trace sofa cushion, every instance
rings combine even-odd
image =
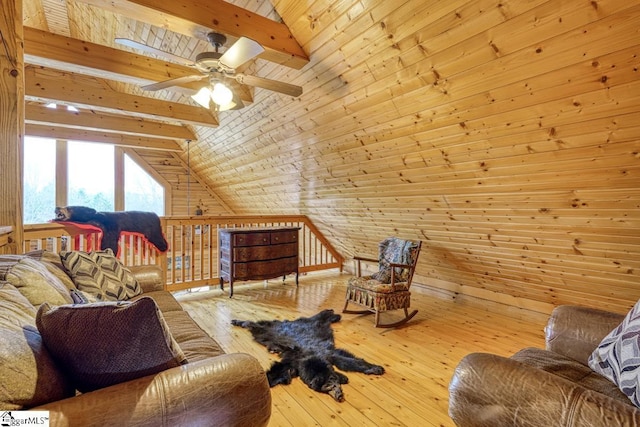
[[[120,262],[114,255],[111,249],[103,251],[82,252],[78,251],[66,251],[60,253],[61,261],[71,277],[76,287],[86,295],[89,301],[93,302],[100,301],[110,301],[127,300],[143,292],[131,271]]]
[[[159,372],[186,363],[186,358],[169,331],[162,315],[152,298],[146,297],[135,301],[103,302],[78,305],[67,305],[55,307],[43,304],[37,312],[36,323],[46,346],[58,363],[73,381],[78,390],[85,392]]]
[[[76,289],[72,280],[67,273],[58,253],[46,250],[36,250],[25,253],[25,255],[42,263],[46,267],[49,272],[55,276],[70,290]]]
[[[171,311],[169,312],[164,312],[165,319],[174,338],[178,342],[188,361],[193,362],[224,354],[223,350],[216,341],[211,338],[190,316],[186,311]]]
[[[26,297],[19,292],[17,288],[6,282],[0,282],[0,351],[0,410],[17,410],[24,409],[73,396],[74,390],[70,382],[58,368],[51,356],[43,344],[41,336],[36,327],[35,320],[36,310]]]
[[[67,288],[58,278],[48,271],[44,264],[31,258],[20,255],[0,255],[0,280],[7,281],[17,288],[29,301],[33,305],[37,307],[44,302],[48,302],[52,304],[67,304],[73,302]]]
[[[640,407],[640,301],[638,301],[625,317],[621,323],[605,337],[589,358],[588,364],[592,369],[610,380],[629,398],[634,405]]]
[[[145,292],[142,294],[131,299],[131,301],[144,297],[151,297],[156,303],[159,308],[162,312],[166,319],[166,313],[173,311],[182,311],[183,309],[179,302],[176,299],[171,292],[166,291],[162,290],[163,291],[155,291]]]

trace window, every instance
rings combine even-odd
[[[130,210],[147,211],[154,212],[160,216],[164,216],[164,189],[145,171],[134,161],[129,156],[125,155],[124,165],[125,175],[124,191],[125,199],[125,209]]]
[[[57,141],[53,139],[24,137],[24,193],[24,224],[46,223],[55,217],[56,202],[66,205],[79,205],[88,206],[100,211],[115,211],[116,194],[123,195],[125,209],[155,212],[160,216],[164,215],[164,188],[128,156],[117,156],[114,145],[71,141]],[[65,162],[56,156],[67,151],[67,174],[64,173]],[[123,179],[115,180],[116,169],[124,172]],[[116,167],[116,163],[124,157],[124,167]],[[67,194],[55,194],[67,188]],[[116,188],[116,181],[125,183]],[[56,176],[61,180],[67,181],[56,183]]]
[[[100,211],[114,211],[114,177],[115,173],[114,160],[114,146],[106,144],[89,143],[68,141],[68,205],[88,206]]]
[[[24,224],[46,223],[55,217],[55,169],[56,147],[55,140],[49,139],[25,137],[24,144],[24,192],[23,196],[24,216]]]

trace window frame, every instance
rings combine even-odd
[[[164,192],[164,217],[171,211],[171,187],[170,183],[154,170],[145,160],[132,150],[115,144],[114,149],[114,207],[115,211],[123,211],[125,206],[125,154],[160,185]],[[51,139],[55,141],[56,148],[55,167],[55,202],[56,206],[68,206],[68,172],[69,168],[68,159],[68,144],[69,140],[43,137],[39,136],[25,135],[23,145],[26,141],[26,138]],[[87,143],[97,143],[92,141],[78,141],[74,140],[74,142]],[[24,187],[24,175],[22,178],[22,184]]]

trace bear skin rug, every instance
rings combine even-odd
[[[308,387],[315,391],[326,393],[339,402],[345,401],[341,385],[348,382],[347,376],[334,370],[334,366],[343,371],[361,372],[367,374],[382,375],[385,371],[382,366],[372,364],[343,349],[335,347],[333,330],[331,324],[339,321],[342,317],[329,308],[309,318],[302,317],[295,320],[250,321],[232,320],[232,324],[249,330],[257,342],[266,346],[268,351],[279,354],[282,359],[273,363],[267,373],[270,387],[280,384],[290,384],[292,379],[299,376]]]
[[[54,221],[64,221],[90,224],[96,226],[102,230],[101,246],[100,250],[112,249],[114,254],[118,254],[118,242],[122,231],[142,234],[145,238],[161,252],[165,252],[168,248],[168,244],[164,236],[161,226],[159,217],[153,212],[130,211],[114,212],[99,212],[92,208],[81,206],[68,206],[64,207],[56,207],[55,212],[56,216]]]

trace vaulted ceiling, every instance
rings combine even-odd
[[[216,31],[229,35],[229,46],[242,34],[261,43],[265,50],[260,56],[268,62],[298,69],[308,63],[308,58],[285,25],[223,1],[174,3],[178,8],[156,7],[153,1],[115,1],[109,3],[85,0],[81,2],[37,1],[24,2],[25,46],[25,61],[29,66],[26,72],[26,99],[32,102],[27,117],[31,129],[37,129],[39,124],[56,123],[65,127],[78,127],[87,121],[85,115],[79,114],[73,119],[57,114],[43,121],[46,114],[41,110],[39,115],[35,103],[57,102],[112,115],[125,114],[117,118],[111,116],[109,121],[97,117],[93,122],[102,131],[115,130],[146,135],[145,130],[150,129],[150,137],[157,137],[173,129],[167,136],[185,139],[197,139],[195,132],[176,128],[180,124],[200,126],[218,126],[219,120],[215,112],[201,108],[187,97],[189,86],[175,87],[158,94],[140,90],[139,85],[200,73],[195,69],[124,50],[115,42],[117,38],[128,39],[177,56],[192,58],[199,52],[214,49],[206,40],[207,32]],[[245,85],[238,90],[245,101],[252,102],[252,95]],[[128,117],[151,120],[136,127]],[[173,126],[164,126],[157,121],[172,122]],[[117,121],[122,127],[111,128]]]
[[[391,234],[425,240],[418,270],[419,280],[448,292],[458,292],[545,311],[559,303],[580,303],[620,309],[640,297],[640,163],[640,79],[640,5],[638,1],[476,0],[287,0],[177,1],[131,0],[24,0],[27,132],[70,138],[73,132],[134,147],[150,146],[185,157],[185,140],[191,139],[191,169],[229,210],[239,214],[308,214],[345,257],[358,252],[375,253],[375,242]],[[303,95],[295,97],[251,87],[238,87],[247,106],[241,110],[213,113],[198,106],[180,89],[143,92],[138,85],[194,73],[192,69],[113,42],[123,36],[188,59],[211,47],[204,36],[209,29],[225,32],[231,40],[241,35],[255,37],[267,51],[242,69],[243,73],[302,86]],[[80,106],[78,115],[46,112],[41,103],[51,100]]]

